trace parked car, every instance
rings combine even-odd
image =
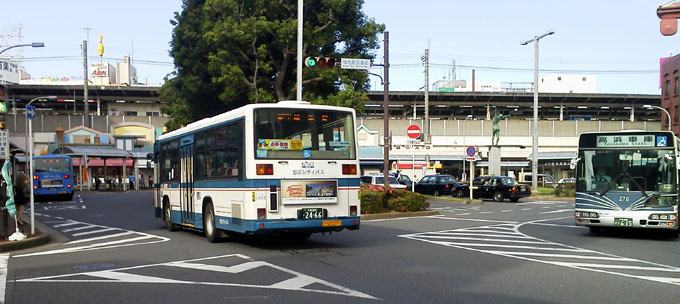
[[[531,188],[528,186],[519,184],[513,177],[503,176],[481,176],[473,179],[473,198],[491,198],[498,202],[508,199],[513,202],[517,202],[521,198],[531,196]]]
[[[391,173],[390,176],[392,176],[396,178],[398,182],[402,184],[407,186],[407,189],[412,189],[412,184],[414,183],[410,178],[409,176],[402,174],[401,174],[397,177],[395,173]]]
[[[459,183],[456,178],[450,175],[426,175],[419,182],[415,184],[415,192],[423,194],[431,194],[435,196],[450,194],[456,197],[464,197],[466,192],[469,189],[467,185]]]
[[[559,179],[557,183],[560,184],[575,184],[576,180],[575,177],[570,177],[566,178],[563,178]]]
[[[537,174],[537,185],[541,187],[553,187],[556,182],[552,176],[548,174]],[[518,181],[522,184],[529,185],[533,184],[532,183],[532,173],[530,172],[522,172],[524,173],[520,173],[520,177]]]
[[[367,175],[359,177],[362,184],[383,185],[384,185],[384,176],[382,175]],[[389,184],[391,188],[398,189],[405,189],[408,187],[398,182],[396,178],[389,176]]]

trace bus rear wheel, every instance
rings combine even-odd
[[[205,208],[203,218],[205,235],[207,239],[210,243],[214,243],[220,240],[220,233],[216,227],[215,222],[214,210],[212,204],[213,203],[208,203]]]

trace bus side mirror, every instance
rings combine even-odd
[[[575,158],[570,161],[570,169],[574,170],[575,169],[577,164],[580,159],[581,158]]]

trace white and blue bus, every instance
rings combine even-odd
[[[604,227],[624,227],[662,229],[669,230],[675,238],[679,235],[678,211],[678,165],[679,159],[678,140],[671,131],[623,131],[619,132],[601,132],[580,134],[577,159],[573,162],[576,167],[575,220],[577,225],[589,227],[592,232],[598,232]]]
[[[72,160],[70,156],[49,154],[40,156],[33,157],[33,162],[34,170],[32,180],[32,190],[36,199],[46,199],[59,198],[71,201],[74,195],[74,185]]]
[[[224,235],[235,234],[276,234],[305,239],[312,233],[359,229],[360,223],[359,162],[355,137],[355,111],[349,108],[315,105],[298,101],[284,101],[270,104],[252,104],[212,117],[203,119],[158,137],[154,149],[155,173],[155,191],[154,204],[156,217],[163,220],[170,231],[180,227],[202,230],[210,242],[214,242]]]

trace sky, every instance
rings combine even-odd
[[[528,40],[549,30],[555,30],[555,34],[541,39],[539,44],[540,74],[577,74],[596,75],[596,93],[644,94],[659,94],[659,58],[680,53],[680,34],[662,37],[656,8],[669,1],[600,0],[544,1],[517,0],[513,1],[490,0],[486,1],[452,0],[365,0],[363,11],[370,18],[385,25],[389,33],[390,91],[417,91],[424,86],[424,66],[420,58],[429,47],[430,56],[429,83],[451,78],[471,81],[471,72],[474,68],[477,82],[533,82],[534,44],[520,45],[521,41]],[[62,1],[3,0],[0,12],[0,33],[7,33],[11,27],[21,26],[22,43],[45,42],[45,48],[23,48],[24,66],[33,77],[83,77],[81,48],[82,40],[88,39],[90,63],[97,57],[98,36],[103,36],[104,52],[103,60],[111,62],[122,61],[123,56],[132,56],[139,80],[157,86],[173,69],[172,59],[168,54],[173,28],[170,21],[181,8],[181,0],[110,1],[96,2],[76,0]],[[383,90],[379,78],[371,76],[372,90]],[[384,63],[383,50],[379,49],[374,63]],[[382,74],[382,67],[373,67],[371,73]]]

